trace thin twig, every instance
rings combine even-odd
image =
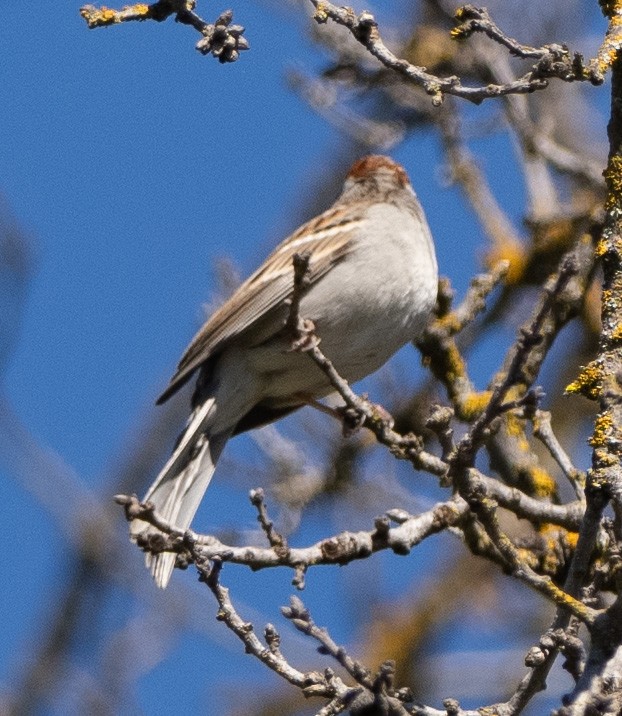
[[[513,351],[513,355],[506,370],[491,388],[491,396],[483,412],[475,422],[465,437],[460,441],[454,461],[455,465],[471,466],[478,448],[483,442],[490,424],[499,415],[499,409],[508,390],[523,379],[523,368],[530,356],[531,350],[540,343],[542,327],[556,300],[560,295],[571,278],[577,271],[577,266],[568,257],[562,265],[554,285],[547,293],[545,298],[530,325],[520,333]]]
[[[253,655],[269,668],[308,695],[322,696],[332,699],[338,694],[342,698],[351,690],[336,677],[328,684],[326,678],[317,672],[300,672],[288,663],[278,649],[274,648],[276,633],[271,624],[265,628],[268,632],[267,645],[262,643],[255,633],[252,624],[243,620],[236,610],[229,596],[229,590],[220,583],[220,574],[222,563],[216,560],[212,562],[201,562],[197,564],[202,579],[215,596],[219,606],[217,619],[221,621],[243,642],[246,652]]]
[[[265,496],[262,489],[258,488],[250,491],[250,496],[251,504],[256,507],[258,514],[257,518],[272,548],[278,553],[286,553],[288,549],[287,542],[284,536],[275,530],[273,521],[269,518],[265,501]]]
[[[161,22],[174,15],[177,22],[191,26],[203,36],[196,44],[196,49],[203,55],[211,54],[222,63],[235,62],[239,57],[239,53],[249,49],[249,43],[243,35],[245,28],[239,25],[231,25],[233,14],[231,10],[224,11],[213,23],[209,23],[194,12],[195,0],[159,0],[152,4],[139,3],[116,10],[106,7],[97,8],[93,5],[85,5],[79,11],[90,29],[109,26],[126,22],[153,20]]]
[[[572,463],[568,455],[559,442],[553,431],[551,421],[551,416],[550,412],[541,410],[536,410],[531,417],[533,424],[533,435],[543,443],[551,455],[555,460],[572,486],[578,499],[584,502],[585,498],[584,490],[585,486],[585,474],[576,468]]]
[[[456,16],[460,24],[451,32],[454,38],[465,38],[474,32],[487,32],[494,40],[514,49],[524,48],[525,56],[537,60],[533,68],[520,78],[506,84],[491,84],[481,87],[464,87],[457,76],[441,77],[430,74],[422,67],[416,66],[398,57],[387,48],[381,37],[375,17],[366,11],[357,16],[353,8],[337,6],[326,0],[310,0],[315,9],[315,20],[319,23],[325,23],[329,19],[347,28],[356,40],[386,67],[393,70],[424,89],[433,99],[434,104],[441,105],[444,94],[451,94],[479,104],[486,99],[511,94],[528,93],[548,87],[548,78],[554,77],[567,81],[582,80],[601,85],[603,77],[596,67],[586,67],[578,54],[571,55],[567,48],[561,45],[550,45],[540,48],[529,48],[508,37],[492,24],[485,11],[467,5],[457,11]]]
[[[332,639],[326,629],[318,627],[312,619],[310,614],[299,597],[291,596],[289,607],[282,607],[280,612],[300,631],[318,641],[321,645],[320,653],[324,653],[331,656],[362,686],[369,690],[373,690],[373,680],[371,671],[349,655],[344,648],[337,645]]]

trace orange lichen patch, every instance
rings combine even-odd
[[[588,442],[591,446],[596,448],[605,446],[614,428],[614,421],[610,411],[605,411],[597,416],[594,427],[593,433]]]
[[[447,347],[444,355],[443,374],[441,378],[446,384],[450,385],[459,379],[465,377],[466,372],[464,360],[458,348],[452,340]]]
[[[448,352],[447,356],[452,379],[462,378],[466,376],[465,362],[457,346],[452,342],[451,348]]]
[[[467,38],[471,33],[467,31],[462,27],[456,27],[451,29],[449,35],[454,40],[461,40]],[[456,17],[459,15],[456,13]]]
[[[492,395],[491,391],[484,391],[480,392],[471,392],[459,401],[459,417],[463,420],[469,422],[477,418],[484,410],[488,404]]]
[[[467,38],[471,35],[473,31],[468,24],[467,26],[458,26],[449,31],[450,37],[455,40],[459,40]],[[456,10],[454,17],[457,22],[462,23],[470,19],[470,13],[466,7],[461,7]]]
[[[538,559],[532,551],[527,548],[523,547],[516,548],[516,553],[521,563],[527,565],[533,569],[536,569],[539,565]]]
[[[609,158],[607,167],[603,175],[605,179],[608,191],[608,195],[606,201],[606,209],[610,209],[617,206],[622,208],[622,157],[616,154]]]
[[[509,285],[513,285],[519,283],[523,276],[528,260],[527,253],[523,245],[514,241],[505,240],[496,244],[486,253],[485,260],[485,264],[488,269],[492,269],[501,261],[507,261],[509,266],[505,277],[505,282]]]
[[[604,15],[612,20],[618,14],[622,13],[622,0],[599,0],[599,4]]]
[[[575,549],[578,541],[579,536],[578,532],[571,531],[567,531],[565,535],[566,541],[569,546],[573,549]]]
[[[137,13],[141,15],[145,15],[149,14],[149,5],[140,3],[130,7],[124,9],[130,9]]]
[[[553,540],[547,540],[547,549],[542,557],[540,566],[541,570],[548,574],[553,574],[557,572],[560,566],[560,561],[558,553],[556,549],[557,541]]]
[[[608,232],[600,238],[595,248],[595,255],[597,258],[601,258],[610,251],[620,254],[622,254],[622,241],[619,237]]]
[[[578,377],[566,387],[565,392],[568,394],[580,394],[592,400],[596,400],[600,397],[602,390],[602,368],[598,362],[594,361],[582,368]]]
[[[619,463],[619,457],[606,448],[599,446],[594,449],[594,458],[593,462],[599,465],[597,469],[591,471],[590,486],[600,489],[606,485],[609,479],[607,475],[602,472],[608,468],[617,467]]]
[[[600,238],[595,248],[595,257],[600,258],[607,252],[608,248],[608,243],[601,238]]]
[[[552,476],[542,467],[535,465],[529,468],[528,471],[529,478],[533,489],[534,496],[543,498],[552,497],[556,492],[556,483]]]
[[[612,66],[617,57],[618,53],[618,49],[610,48],[599,56],[597,66],[599,71],[603,73]]]
[[[615,309],[615,302],[616,294],[610,289],[602,289],[602,300],[603,304],[614,304]]]
[[[328,18],[328,14],[327,14],[325,6],[320,2],[316,7],[314,18],[318,23],[323,23],[327,22]]]
[[[539,533],[543,536],[545,536],[549,539],[553,538],[557,539],[559,533],[561,528],[559,526],[546,522],[548,523],[542,523],[539,528]],[[553,544],[548,546],[554,546]]]
[[[515,438],[521,438],[525,439],[525,435],[524,431],[525,421],[514,414],[508,412],[505,417],[505,427],[508,434]],[[525,446],[521,446],[522,449]]]
[[[105,24],[109,24],[114,23],[117,19],[117,11],[104,6],[99,9],[98,14],[98,19],[100,23]]]
[[[90,28],[113,24],[119,21],[117,11],[104,6],[98,9],[91,5],[86,5],[81,8],[80,11],[81,16],[85,19]]]
[[[550,581],[546,586],[545,593],[557,604],[572,611],[580,619],[587,624],[591,624],[594,620],[592,609],[565,592]]]
[[[547,574],[554,574],[560,568],[560,555],[561,557],[560,543],[565,540],[565,530],[559,526],[548,523],[543,523],[538,528],[538,532],[545,542],[545,548],[541,556],[540,568]]]
[[[455,312],[451,312],[445,315],[444,315],[438,319],[438,322],[448,333],[453,335],[459,331],[462,326],[459,321]]]

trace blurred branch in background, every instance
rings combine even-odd
[[[0,316],[0,375],[4,376],[7,366],[20,335],[23,313],[33,271],[34,257],[31,243],[13,216],[5,198],[0,195],[0,305],[2,309]]]

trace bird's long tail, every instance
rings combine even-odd
[[[231,432],[211,434],[210,430],[215,404],[214,398],[210,398],[194,411],[171,456],[145,496],[145,501],[151,501],[159,515],[174,527],[182,531],[188,529],[214,473],[218,459],[230,435]],[[165,588],[169,581],[175,564],[176,554],[169,552],[162,552],[157,554],[146,554],[146,562],[158,587]],[[134,520],[130,526],[130,535],[134,540],[140,535],[147,535],[158,532],[156,528],[140,520]]]

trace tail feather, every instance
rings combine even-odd
[[[200,405],[191,415],[184,430],[181,434],[170,457],[149,489],[144,500],[153,500],[153,496],[161,486],[161,483],[168,481],[174,475],[181,472],[189,461],[190,454],[200,436],[208,431],[209,425],[216,399],[210,398]]]
[[[217,461],[230,435],[230,432],[210,434],[210,414],[214,405],[214,399],[209,399],[193,414],[173,453],[147,493],[145,500],[151,501],[162,518],[181,531],[188,529],[214,473]],[[146,562],[159,588],[163,588],[167,586],[174,568],[176,555],[168,551],[156,554],[146,554]],[[134,540],[140,535],[148,535],[157,532],[156,528],[140,520],[134,520],[130,526],[130,535]]]

